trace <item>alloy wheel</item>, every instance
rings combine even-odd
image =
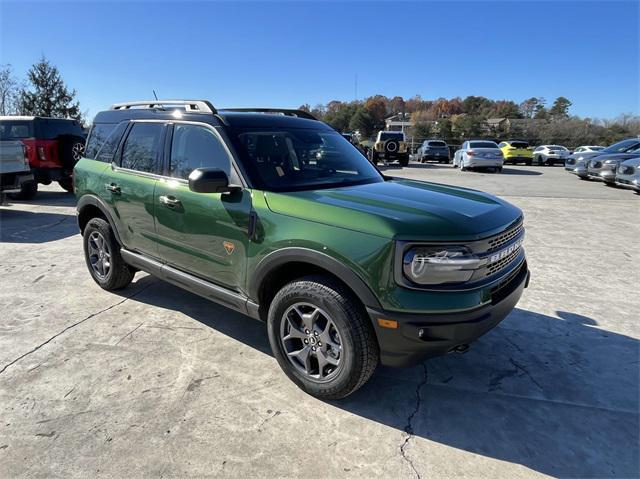
[[[287,309],[282,318],[280,329],[280,339],[286,356],[294,368],[311,380],[317,382],[327,382],[334,378],[338,373],[341,367],[343,354],[341,337],[331,317],[323,310],[309,303],[296,303]]]
[[[107,242],[102,234],[97,231],[93,231],[88,238],[88,249],[89,261],[96,276],[101,279],[105,279],[109,274],[111,267],[111,253]]]

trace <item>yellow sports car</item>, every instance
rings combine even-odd
[[[519,163],[524,163],[529,166],[532,164],[533,154],[532,150],[529,148],[529,144],[524,141],[504,141],[498,145],[503,154],[505,164],[510,163],[514,164]]]

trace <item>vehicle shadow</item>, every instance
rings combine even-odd
[[[557,311],[557,318],[516,308],[502,324],[473,345],[469,353],[436,358],[414,368],[394,369],[380,366],[368,384],[348,398],[329,402],[335,407],[425,439],[476,454],[525,466],[535,471],[559,477],[633,477],[640,466],[638,447],[639,433],[639,387],[638,340],[598,328],[595,320],[571,312]],[[265,324],[213,303],[149,276],[142,276],[136,282],[136,287],[153,286],[131,299],[182,313],[267,355],[271,355]],[[412,456],[412,461],[419,469],[421,461],[428,462],[428,457]]]
[[[40,190],[33,199],[27,200],[8,199],[8,204],[31,204],[38,205],[61,206],[75,206],[76,202],[75,195],[62,190],[58,191]]]
[[[10,207],[6,208],[0,208],[0,242],[7,243],[25,243],[38,244],[59,240],[79,233],[75,215],[58,213],[28,211]]]
[[[538,176],[543,174],[542,172],[525,169],[521,167],[508,167],[504,166],[502,172],[503,175],[515,175],[534,176]]]

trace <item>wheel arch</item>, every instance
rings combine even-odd
[[[100,217],[107,221],[110,225],[116,239],[121,246],[122,242],[115,225],[115,224],[106,204],[99,197],[92,195],[85,195],[78,200],[77,207],[78,217],[77,215],[78,226],[82,235],[87,224],[92,218]]]
[[[249,298],[258,302],[260,317],[265,318],[271,301],[279,289],[289,282],[298,278],[314,274],[324,274],[337,280],[353,293],[362,303],[366,307],[380,308],[381,306],[376,296],[362,278],[352,270],[337,260],[323,253],[307,248],[290,247],[274,251],[261,260],[252,275],[248,288]]]

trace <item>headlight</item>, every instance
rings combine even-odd
[[[463,247],[415,247],[408,250],[403,256],[403,270],[406,277],[413,282],[422,285],[436,285],[448,283],[459,283],[468,281],[473,275],[474,271],[480,266],[481,260],[467,248]]]

